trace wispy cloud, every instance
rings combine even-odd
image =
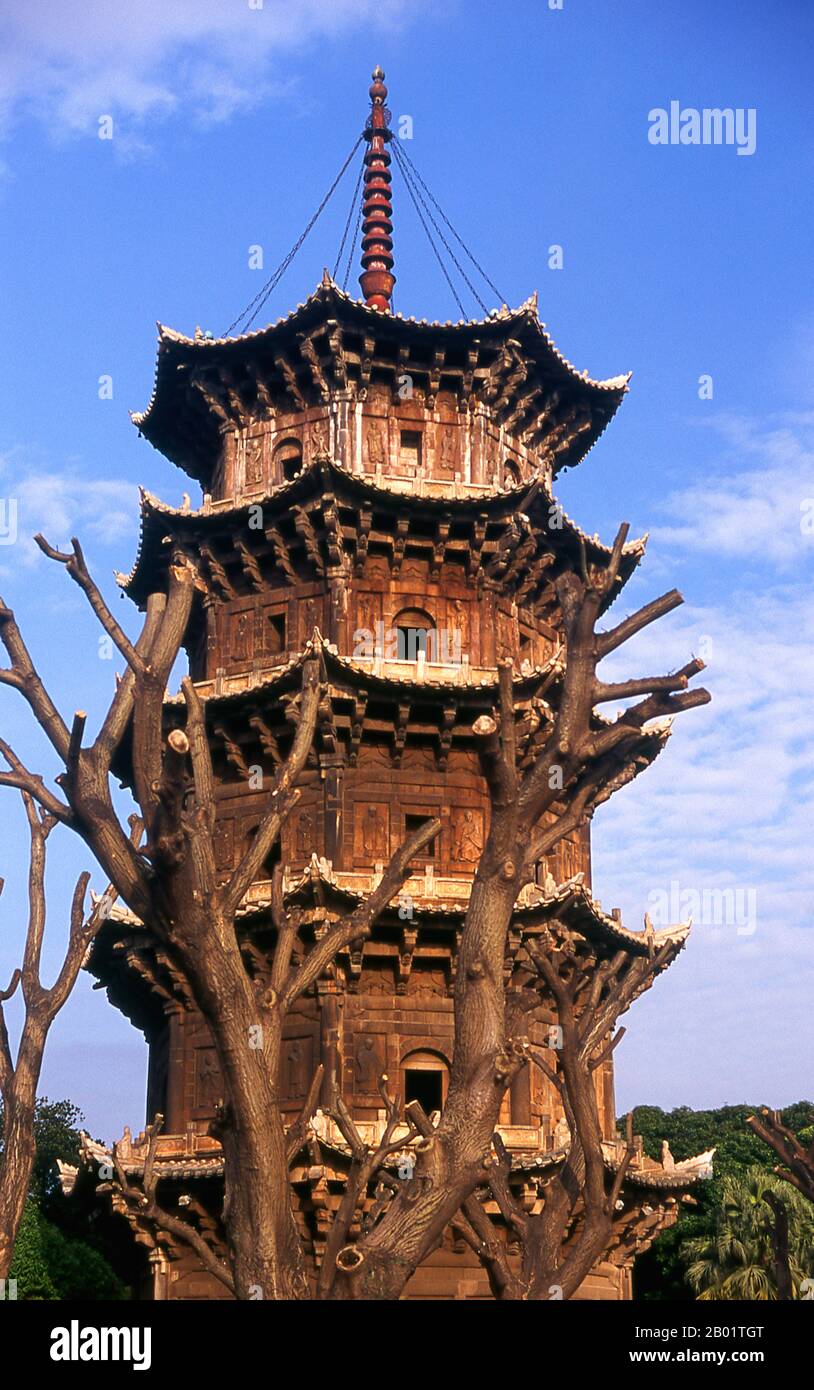
[[[715,900],[723,893],[751,893],[756,908],[753,932],[737,920],[699,918],[682,959],[639,1006],[631,1038],[619,1053],[622,1101],[719,1103],[740,1097],[739,1076],[759,1079],[750,1099],[787,1104],[808,1086],[803,1060],[813,1045],[814,1021],[801,980],[814,974],[814,863],[810,847],[814,810],[814,606],[811,601],[812,540],[800,536],[799,499],[805,488],[814,496],[809,416],[802,416],[765,427],[742,421],[726,421],[724,434],[755,466],[683,494],[683,507],[703,498],[716,503],[685,514],[683,526],[654,534],[656,570],[675,547],[750,559],[737,584],[710,581],[704,606],[690,604],[640,634],[606,663],[609,678],[674,669],[695,652],[708,662],[701,679],[714,695],[711,705],[679,716],[667,748],[650,771],[602,808],[594,825],[595,888],[599,896],[622,906],[625,920],[634,927],[659,893]]]
[[[13,543],[0,546],[0,572],[34,565],[42,556],[32,538],[38,531],[59,548],[69,548],[70,537],[76,534],[99,547],[111,545],[133,535],[138,519],[138,488],[133,484],[112,479],[91,478],[78,466],[20,468],[18,452],[12,451],[0,457],[0,493],[5,509],[13,501],[16,533]]]
[[[673,918],[695,911],[696,919],[685,954],[640,1006],[619,1060],[620,1102],[719,1104],[740,1098],[785,1105],[811,1088],[807,1063],[814,1041],[810,993],[800,982],[814,978],[814,861],[811,854],[811,827],[814,822],[814,722],[807,693],[814,689],[814,617],[808,593],[791,585],[762,596],[743,590],[719,606],[683,610],[667,620],[668,634],[653,629],[629,648],[625,670],[664,670],[666,642],[675,666],[703,643],[709,666],[701,678],[713,694],[713,704],[677,718],[669,745],[651,770],[601,811],[594,825],[595,886],[599,896],[622,907],[627,924],[640,925],[643,911],[670,899],[680,906]],[[696,905],[724,903],[722,915]],[[742,1095],[741,1076],[750,1077],[750,1096]]]
[[[223,120],[291,86],[284,56],[313,42],[364,27],[374,35],[387,25],[390,30],[417,9],[401,0],[390,0],[385,9],[371,0],[220,0],[141,0],[135,5],[117,0],[84,0],[80,6],[65,5],[64,0],[39,0],[39,4],[9,6],[0,21],[0,130],[8,134],[18,118],[34,116],[58,139],[71,134],[97,134],[99,117],[110,115],[121,120],[120,152],[135,153],[146,147],[148,126],[181,112],[185,118],[202,122]]]
[[[709,480],[700,481],[667,497],[662,510],[669,520],[651,532],[654,542],[693,551],[704,551],[725,557],[742,557],[752,565],[768,563],[787,569],[814,557],[814,412],[781,416],[769,424],[740,417],[719,416],[712,423],[722,445],[721,466]]]

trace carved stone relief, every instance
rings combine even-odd
[[[222,1099],[223,1089],[220,1070],[215,1049],[211,1047],[200,1047],[195,1049],[194,1058],[194,1103],[197,1108],[214,1112],[217,1103]]]
[[[369,863],[381,862],[389,856],[389,815],[390,809],[388,803],[357,803],[355,810],[355,838],[354,849],[355,857]]]
[[[376,1095],[379,1078],[385,1070],[381,1042],[377,1035],[368,1034],[357,1037],[354,1052],[354,1074],[355,1090],[357,1094]]]
[[[313,1039],[309,1036],[284,1039],[282,1053],[282,1075],[281,1080],[284,1096],[291,1101],[304,1099],[313,1073],[312,1055],[313,1051]]]
[[[451,824],[452,828],[451,847],[452,866],[477,863],[484,846],[484,822],[483,813],[477,810],[457,808],[452,811]]]
[[[244,483],[247,488],[256,487],[264,480],[266,444],[267,438],[265,434],[248,435],[244,441]]]

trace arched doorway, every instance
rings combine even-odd
[[[412,1100],[418,1101],[428,1116],[442,1110],[447,1094],[449,1075],[449,1067],[444,1057],[439,1053],[426,1049],[417,1049],[407,1054],[402,1061],[402,1090],[405,1104]]]
[[[298,475],[302,468],[303,454],[301,442],[295,438],[288,438],[277,443],[273,451],[272,459],[273,465],[273,478],[275,483],[281,483],[291,480]]]
[[[435,624],[433,618],[426,612],[421,610],[405,609],[393,616],[393,626],[397,635],[397,659],[401,661],[417,661],[420,655],[430,662],[436,659]]]

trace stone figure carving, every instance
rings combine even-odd
[[[368,421],[367,430],[367,447],[368,461],[374,470],[384,469],[387,459],[387,449],[385,427],[381,421],[373,419]]]
[[[480,820],[472,810],[457,814],[453,823],[453,834],[452,853],[453,861],[459,863],[470,863],[477,862],[483,848],[483,832]]]
[[[310,639],[315,628],[319,628],[320,624],[320,607],[317,600],[311,598],[306,600],[303,609],[303,640],[306,641]]]
[[[297,849],[298,855],[310,855],[315,843],[315,830],[313,817],[307,812],[302,812],[299,817],[297,828]]]
[[[554,1130],[553,1143],[554,1151],[569,1148],[571,1136],[569,1127],[565,1118],[561,1117],[558,1121]]]
[[[362,845],[364,854],[374,861],[383,859],[387,852],[385,827],[379,809],[372,805],[368,805],[363,819],[362,834]]]
[[[378,1043],[374,1037],[367,1035],[357,1039],[355,1054],[355,1071],[356,1089],[365,1093],[375,1093],[379,1079],[384,1069]]]
[[[456,461],[455,434],[451,428],[442,426],[439,461],[440,471],[448,473],[454,472]]]
[[[310,446],[312,458],[328,456],[329,452],[328,438],[324,422],[317,421],[312,424],[310,431]]]
[[[253,613],[242,613],[237,615],[233,631],[234,631],[232,657],[238,660],[249,658],[249,651],[250,635],[253,623]]]
[[[264,435],[255,435],[245,438],[245,483],[248,487],[262,482],[263,472]]]
[[[457,646],[461,656],[466,655],[471,656],[470,645],[469,616],[466,605],[459,599],[454,599],[450,605],[451,627],[454,641],[453,647]]]
[[[210,1048],[204,1048],[196,1050],[195,1092],[197,1106],[213,1110],[220,1098],[221,1087],[220,1080],[220,1072],[214,1050]]]
[[[304,1039],[293,1039],[287,1042],[285,1062],[286,1066],[286,1092],[287,1098],[293,1100],[303,1098],[306,1093],[309,1080],[308,1073],[308,1049]]]

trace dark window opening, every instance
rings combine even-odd
[[[428,650],[428,633],[425,629],[414,627],[399,627],[397,629],[398,641],[397,652],[399,661],[417,661],[420,654],[427,658]]]
[[[275,472],[277,481],[289,481],[296,477],[302,469],[302,446],[298,440],[286,440],[277,445],[274,451]]]
[[[440,1070],[418,1069],[409,1069],[405,1070],[405,1103],[415,1100],[419,1102],[423,1109],[428,1115],[441,1110],[443,1102],[443,1079],[444,1073]]]
[[[279,837],[272,847],[264,862],[264,869],[268,878],[272,878],[276,867],[281,863],[281,845]]]
[[[418,609],[403,609],[393,616],[392,623],[397,635],[397,659],[403,661],[417,661],[420,655],[427,661],[437,661],[435,623],[430,614]]]
[[[400,434],[400,462],[404,465],[418,468],[421,464],[421,449],[422,441],[421,432],[402,430]]]
[[[419,829],[430,818],[429,814],[405,814],[405,838],[409,837]],[[421,857],[430,858],[434,858],[436,854],[436,849],[437,837],[431,843],[425,846],[421,853]]]
[[[286,650],[286,619],[284,614],[271,614],[267,616],[265,631],[265,652],[269,655],[278,655]]]

